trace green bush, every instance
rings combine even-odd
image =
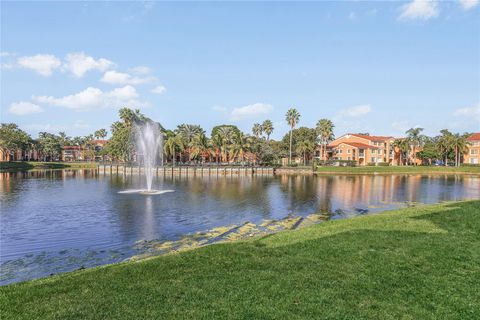
[[[468,163],[464,163],[460,165],[463,167],[480,167],[480,164],[472,164]]]
[[[381,162],[376,164],[379,166],[390,166],[390,163],[386,162]]]
[[[325,161],[323,160],[318,160],[317,163],[318,166],[344,166],[355,167],[356,165],[356,161],[350,160],[340,160],[330,159]]]

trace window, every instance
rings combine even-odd
[[[371,162],[374,163],[376,162],[376,158],[375,157],[371,157]]]
[[[351,153],[351,149],[347,149],[347,154],[350,154]]]
[[[471,158],[470,160],[470,164],[478,164],[478,158]]]
[[[478,150],[476,149],[471,149],[470,152],[471,155],[477,155],[478,154]]]
[[[351,158],[352,157],[347,157],[347,161],[348,159],[350,162]]]
[[[376,154],[376,150],[374,149],[372,149],[371,152],[372,154]]]

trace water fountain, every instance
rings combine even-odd
[[[138,193],[148,195],[162,194],[168,192],[173,192],[173,190],[156,190],[152,189],[153,179],[155,175],[156,166],[163,163],[163,135],[160,124],[152,121],[148,121],[135,125],[134,129],[135,135],[135,141],[137,156],[137,161],[142,165],[146,183],[146,189],[125,190],[118,193]]]
[[[151,121],[148,121],[140,125],[136,125],[135,129],[137,152],[137,157],[143,159],[143,166],[146,182],[147,189],[143,192],[148,193],[156,192],[152,188],[154,173],[157,163],[157,158],[163,165],[163,134],[161,133],[159,124]]]

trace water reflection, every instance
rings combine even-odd
[[[141,239],[154,239],[175,240],[185,234],[248,221],[259,223],[266,219],[281,219],[289,215],[306,216],[313,213],[327,213],[334,219],[375,212],[405,206],[409,203],[436,203],[441,201],[480,198],[480,176],[431,175],[325,176],[290,175],[276,176],[226,175],[168,176],[155,179],[153,188],[163,190],[171,189],[176,192],[152,196],[133,194],[117,194],[121,190],[143,188],[143,179],[137,175],[99,175],[95,170],[42,170],[36,171],[0,174],[0,196],[2,207],[0,218],[1,246],[0,256],[1,262],[23,258],[27,255],[39,255],[45,252],[49,254],[65,250],[94,251],[118,250],[127,256],[132,244]]]

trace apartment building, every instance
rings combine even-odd
[[[480,164],[480,133],[473,133],[468,139],[467,137],[468,145],[468,149],[465,155],[464,156],[464,161],[462,161],[466,164]]]
[[[373,136],[357,134],[345,134],[330,143],[327,148],[328,159],[356,161],[357,165],[364,166],[368,164],[388,163],[394,165],[399,165],[399,154],[392,145],[396,138],[389,136]]]

